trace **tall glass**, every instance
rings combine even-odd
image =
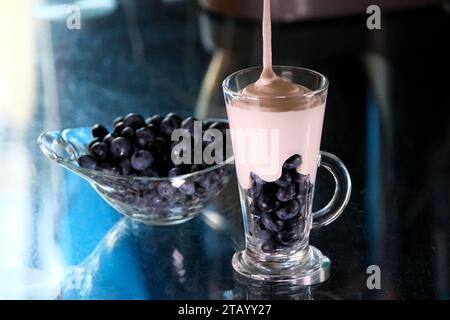
[[[330,262],[319,250],[309,244],[309,234],[311,229],[329,224],[342,213],[349,200],[351,192],[351,182],[349,174],[343,163],[334,155],[319,151],[328,85],[326,77],[314,71],[297,67],[275,66],[274,70],[277,75],[293,83],[300,85],[304,89],[288,95],[256,97],[246,94],[243,89],[257,81],[261,73],[262,68],[251,68],[239,71],[229,76],[223,84],[240,192],[240,198],[243,215],[246,239],[246,249],[235,254],[233,258],[233,268],[241,275],[252,279],[277,282],[287,282],[308,285],[324,281],[328,278]],[[336,183],[335,193],[331,200],[323,209],[312,213],[312,206],[316,173],[320,165],[332,174]]]

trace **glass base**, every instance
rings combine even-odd
[[[311,285],[323,282],[327,280],[329,276],[330,262],[329,258],[323,255],[320,250],[310,245],[306,251],[294,259],[288,259],[284,262],[262,261],[256,259],[247,254],[246,250],[236,252],[233,257],[232,262],[234,270],[242,276],[255,280],[262,281],[290,283],[300,285]]]

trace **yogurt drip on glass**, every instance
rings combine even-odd
[[[263,23],[262,27],[263,31],[263,70],[258,81],[246,87],[243,91],[244,94],[248,96],[263,97],[284,96],[288,96],[305,93],[305,88],[289,81],[283,79],[275,74],[272,67],[272,42],[271,19],[271,0],[264,0],[264,4]]]
[[[241,96],[228,102],[227,109],[233,141],[233,147],[238,179],[241,186],[245,189],[251,188],[251,172],[268,182],[272,182],[281,177],[283,163],[292,156],[296,154],[300,155],[303,163],[296,169],[300,174],[309,175],[311,183],[315,183],[315,178],[318,165],[320,144],[325,106],[325,98],[304,96],[312,90],[282,78],[275,74],[272,67],[271,21],[270,0],[264,0],[263,31],[263,57],[264,63],[263,70],[258,80],[244,88]],[[266,138],[260,136],[251,138],[241,131],[266,132]],[[258,153],[253,150],[257,145]],[[271,134],[275,132],[275,137]]]

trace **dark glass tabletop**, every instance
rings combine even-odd
[[[234,275],[231,263],[232,254],[245,245],[236,178],[199,217],[180,225],[165,227],[147,226],[123,217],[102,200],[86,181],[44,158],[35,140],[43,130],[88,126],[96,122],[109,123],[115,117],[132,111],[148,115],[173,111],[183,116],[226,117],[220,82],[233,71],[261,64],[261,39],[259,22],[226,18],[203,11],[195,1],[110,1],[113,6],[82,15],[81,29],[68,30],[66,21],[52,11],[52,4],[0,10],[0,38],[4,44],[0,57],[0,230],[0,297],[90,299],[400,299],[449,298],[450,290],[450,130],[448,79],[450,52],[445,40],[450,36],[450,15],[441,6],[383,14],[382,30],[369,31],[365,26],[366,15],[286,24],[278,23],[273,26],[274,63],[307,67],[327,75],[330,85],[321,149],[338,155],[349,169],[354,184],[349,206],[335,223],[312,232],[311,243],[332,259],[331,276],[327,282],[313,287],[301,288],[246,282]],[[331,198],[333,179],[320,169],[314,202],[317,209]],[[381,270],[381,288],[372,290],[366,285],[373,264]],[[24,284],[21,288],[13,287],[16,279]]]

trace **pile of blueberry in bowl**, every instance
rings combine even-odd
[[[86,127],[45,132],[37,139],[41,149],[46,156],[89,181],[96,191],[114,208],[125,215],[148,224],[167,225],[182,223],[195,217],[221,192],[233,174],[233,156],[226,156],[231,153],[227,137],[228,121],[219,119],[211,119],[200,121],[192,117],[183,119],[172,112],[164,116],[156,115],[146,119],[138,114],[131,113],[123,117],[118,117],[109,128],[98,123],[91,127]],[[188,157],[191,161],[174,162],[174,154],[181,157],[187,148],[180,148],[181,142],[173,141],[173,134],[179,128],[182,132],[191,134],[192,150]],[[207,161],[196,151],[202,152],[214,143],[214,138],[205,136],[211,131],[219,132],[221,145],[220,154],[215,155],[215,162]]]

